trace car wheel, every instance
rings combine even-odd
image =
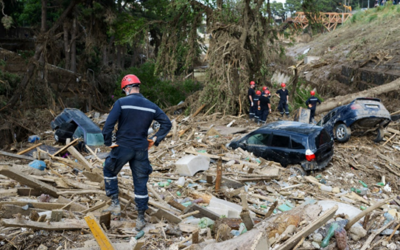
[[[335,127],[335,135],[336,139],[340,142],[347,142],[349,139],[351,135],[351,129],[344,124],[340,124]]]
[[[374,141],[374,142],[378,142],[377,143],[382,141],[384,137],[385,132],[384,129],[385,128],[381,128],[381,127],[377,129],[377,136]]]
[[[290,165],[289,164],[288,169],[291,171],[289,172],[296,173],[302,176],[306,176],[307,173],[301,166],[297,165]]]

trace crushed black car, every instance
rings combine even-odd
[[[240,139],[232,141],[228,146],[234,149],[239,147],[267,160],[278,162],[285,167],[294,164],[300,164],[305,171],[319,170],[325,168],[333,157],[333,140],[323,127],[299,122],[284,121],[280,121],[268,124],[248,134]]]
[[[391,118],[390,114],[378,98],[357,98],[347,105],[345,105],[335,108],[326,115],[321,120],[317,125],[323,126],[333,138],[340,142],[347,142],[350,138],[351,134],[358,135],[363,135],[370,132],[376,132],[377,135],[374,141],[379,142],[383,140],[384,134],[384,128],[391,122]]]
[[[102,132],[98,126],[80,110],[71,108],[66,108],[51,122],[51,126],[54,131],[55,129],[55,140],[61,143],[65,143],[66,139],[69,138],[75,139],[78,138],[83,138],[85,143],[90,146],[100,146],[104,144],[104,140]]]

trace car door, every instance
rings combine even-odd
[[[265,151],[269,150],[268,149],[269,142],[271,135],[269,132],[259,132],[252,134],[247,138],[246,143],[246,150],[249,152],[253,152],[253,154],[257,157],[262,157],[268,160],[268,159],[264,157],[265,155]]]
[[[268,151],[269,157],[272,160],[281,163],[282,166],[287,166],[289,163],[288,158],[289,160],[290,154],[290,135],[287,135],[273,132],[272,135],[271,143]]]
[[[292,135],[290,136],[290,140],[291,148],[288,150],[290,151],[288,160],[289,164],[298,164],[305,160],[305,153],[306,149],[305,145],[307,145],[307,138],[304,136],[296,135]]]

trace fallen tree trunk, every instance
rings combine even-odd
[[[317,114],[319,114],[330,110],[336,107],[350,103],[353,100],[360,97],[371,97],[375,96],[392,91],[399,90],[400,88],[400,79],[391,82],[380,86],[369,89],[359,92],[350,94],[343,96],[338,96],[334,98],[331,98],[322,103],[321,105],[317,106],[316,113]]]

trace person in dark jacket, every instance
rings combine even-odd
[[[321,100],[320,102],[319,98],[315,97],[315,91],[310,91],[311,97],[306,100],[306,104],[307,106],[310,110],[310,118],[309,122],[311,123],[313,121],[315,114],[315,112],[317,104],[321,104]]]
[[[289,99],[289,93],[287,89],[286,88],[286,84],[284,83],[281,84],[282,89],[281,89],[276,92],[276,97],[277,95],[280,99],[278,109],[279,110],[282,117],[283,117],[285,111],[287,117],[289,117],[289,111],[288,107]]]
[[[126,75],[121,82],[121,89],[125,92],[126,96],[117,100],[114,105],[107,119],[102,132],[106,146],[112,146],[112,134],[116,122],[118,122],[118,130],[116,134],[116,142],[113,146],[110,154],[105,161],[103,170],[106,195],[112,199],[112,205],[103,211],[110,212],[116,216],[120,216],[121,210],[118,195],[118,174],[124,165],[129,162],[132,173],[134,187],[135,201],[138,211],[138,216],[135,229],[139,231],[145,227],[144,213],[148,208],[148,198],[147,183],[152,170],[148,157],[148,150],[153,144],[156,146],[163,140],[170,130],[172,125],[167,115],[155,104],[145,98],[140,92],[140,80],[134,75]],[[155,120],[160,124],[160,128],[156,134],[150,139],[148,139],[148,130],[153,120]]]
[[[255,83],[256,82],[252,81],[250,82],[250,86],[248,90],[248,97],[250,106],[249,113],[249,118],[252,119],[254,118],[256,109],[254,101],[255,93]]]
[[[269,97],[270,93],[267,89],[262,96],[261,96],[258,104],[261,108],[260,121],[262,124],[263,126],[266,122],[266,120],[268,116],[271,111],[271,106]]]
[[[259,104],[258,106],[259,102],[259,98],[261,97],[261,91],[257,90],[253,100],[254,102],[255,107],[256,105],[255,110],[255,122],[259,122],[258,121],[260,117],[261,110]]]

